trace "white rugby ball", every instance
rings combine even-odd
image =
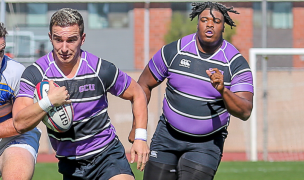
[[[48,128],[54,131],[59,133],[68,131],[71,128],[74,114],[73,108],[72,104],[65,104],[61,106],[54,107],[48,112],[46,116],[43,117],[42,121],[46,126]],[[38,102],[40,100],[44,97],[47,96],[49,88],[49,82],[46,80],[43,81],[38,83],[36,86],[34,93],[34,103]],[[55,83],[53,84],[58,87],[60,87]]]

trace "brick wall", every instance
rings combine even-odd
[[[134,3],[134,42],[135,40],[134,46],[135,44],[134,51],[134,63],[135,69],[142,69],[144,66],[144,18],[145,4],[143,3]]]
[[[293,47],[296,48],[304,48],[304,23],[303,19],[304,15],[304,2],[294,2],[293,5]],[[296,67],[304,67],[304,61],[302,60],[301,60],[300,56],[296,55],[298,56],[294,56],[293,61],[293,66]]]
[[[168,24],[171,20],[172,11],[170,3],[150,3],[149,18],[149,54],[149,58],[151,58],[165,43],[163,39],[167,31]],[[145,65],[144,62],[144,13],[145,9],[144,7],[145,3],[135,3],[134,12],[134,22],[135,30],[134,34],[135,42],[135,69],[143,69]]]
[[[240,14],[229,13],[230,16],[237,26],[236,29],[236,33],[232,38],[232,43],[249,62],[249,49],[253,47],[253,14],[252,3],[250,2],[240,2],[238,3],[223,3],[228,7],[233,6],[235,10],[239,12]]]

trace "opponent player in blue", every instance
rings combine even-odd
[[[232,7],[228,8],[220,3],[205,2],[203,3],[193,3],[193,10],[189,17],[192,19],[198,16],[197,32],[184,37],[161,48],[151,59],[141,75],[138,82],[144,90],[149,103],[152,89],[161,83],[167,78],[167,84],[165,96],[163,102],[163,113],[161,117],[152,140],[150,148],[151,152],[144,174],[144,180],[173,180],[177,179],[182,180],[212,180],[216,172],[222,156],[224,141],[227,135],[227,127],[229,123],[230,114],[243,120],[247,120],[251,114],[252,106],[253,88],[252,75],[248,63],[235,47],[227,41],[223,39],[224,25],[226,23],[232,27],[234,23],[228,14],[230,12],[238,14]],[[129,138],[132,142],[132,131]]]
[[[23,65],[15,61],[8,56],[4,55],[6,46],[6,40],[5,40],[7,33],[6,29],[3,23],[0,23],[0,84],[0,128],[0,178],[2,176],[3,180],[14,179],[23,180],[27,180],[31,179],[33,174],[38,150],[41,133],[36,127],[34,129],[21,135],[16,131],[13,125],[12,114],[12,110],[15,99],[17,94],[19,90],[19,84],[22,73],[25,69]]]
[[[72,103],[74,110],[73,126],[67,131],[63,133],[56,133],[48,128],[48,134],[53,148],[56,152],[56,156],[59,160],[59,172],[63,174],[63,180],[79,180],[83,179],[98,180],[110,179],[111,180],[135,180],[132,171],[126,157],[124,148],[116,135],[115,130],[111,123],[107,112],[108,106],[107,93],[109,92],[114,95],[131,101],[132,105],[132,111],[137,125],[135,141],[131,149],[131,161],[134,161],[136,153],[138,156],[138,169],[143,169],[148,158],[149,149],[146,142],[147,114],[147,103],[145,95],[141,87],[129,76],[125,73],[121,71],[113,64],[81,49],[81,47],[85,41],[84,24],[81,14],[76,10],[67,8],[63,8],[55,12],[51,17],[49,37],[54,50],[39,59],[25,70],[22,76],[20,84],[20,91],[17,97],[13,112],[15,116],[14,121],[17,131],[23,132],[33,128],[38,124],[52,106],[58,106],[67,103]],[[45,97],[37,103],[33,103],[33,95],[36,84],[43,80],[50,80],[50,87],[47,98]],[[61,87],[54,87],[53,82],[57,83]]]

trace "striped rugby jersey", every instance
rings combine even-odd
[[[19,83],[22,73],[25,69],[23,65],[18,62],[17,62],[5,55],[4,56],[2,62],[0,72],[1,74],[0,79],[1,77],[0,84],[0,91],[1,95],[0,104],[0,122],[2,122],[12,117],[12,106],[17,94],[19,90]]]
[[[85,159],[90,158],[98,153],[102,152],[106,148],[108,144],[112,142],[116,136],[115,130],[110,121],[107,111],[108,106],[107,91],[116,96],[120,95],[127,89],[131,82],[131,78],[125,73],[116,68],[115,65],[107,61],[101,59],[92,54],[82,50],[82,55],[78,69],[74,77],[72,78],[67,78],[56,65],[51,52],[37,60],[33,65],[27,67],[21,78],[20,87],[20,91],[17,97],[28,97],[33,98],[34,90],[36,85],[43,80],[52,80],[60,86],[65,86],[69,92],[74,110],[74,117],[71,129],[63,133],[57,133],[49,129],[48,130],[48,134],[53,148],[56,152],[56,157],[60,158],[77,159]]]
[[[198,50],[196,42],[196,34],[192,34],[179,39],[179,40],[164,46],[153,56],[148,65],[151,72],[158,82],[163,82],[167,77],[167,85],[163,102],[163,115],[170,125],[179,132],[195,136],[206,136],[228,126],[230,115],[225,107],[223,100],[220,94],[212,85],[206,71],[211,68],[218,68],[224,76],[224,84],[226,88],[233,92],[249,91],[253,93],[253,85],[252,74],[247,61],[245,59],[234,46],[225,40],[223,41],[222,45],[218,51],[211,55],[204,54]]]

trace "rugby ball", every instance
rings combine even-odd
[[[48,112],[46,116],[43,117],[42,121],[46,126],[48,128],[56,132],[62,133],[68,131],[72,125],[72,124],[74,113],[72,104],[65,104],[61,106],[54,107]],[[34,103],[38,102],[40,100],[44,97],[47,96],[49,88],[49,82],[46,80],[43,81],[38,83],[36,86],[34,93]],[[60,87],[55,83],[53,84],[57,87]]]

